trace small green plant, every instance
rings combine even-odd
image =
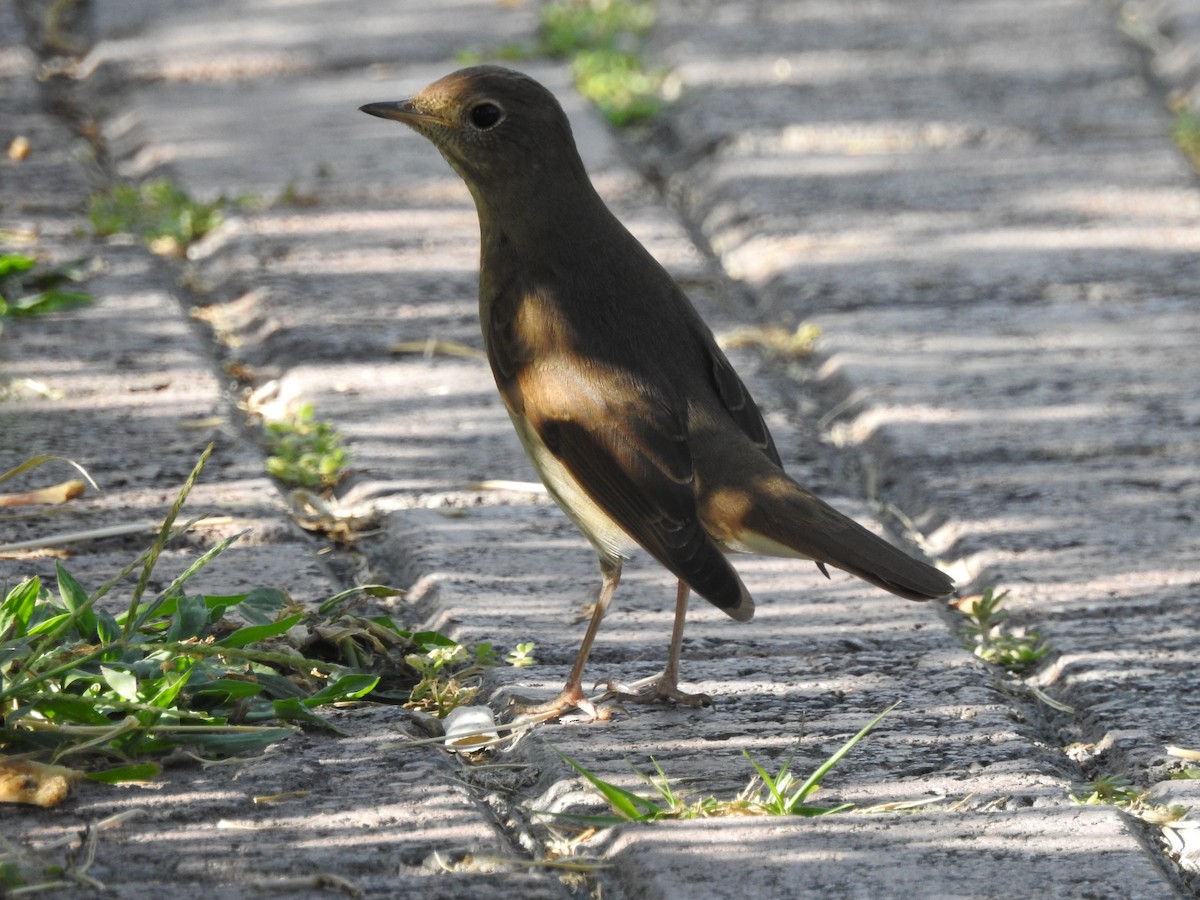
[[[580,51],[606,47],[615,48],[619,44],[628,45],[632,40],[643,38],[654,25],[656,14],[652,0],[554,0],[542,7],[538,50],[546,55],[565,57]]]
[[[210,202],[195,201],[183,190],[164,178],[137,185],[120,184],[92,195],[89,206],[89,218],[96,233],[102,236],[125,233],[140,237],[154,252],[164,255],[185,255],[188,246],[216,228],[222,221],[221,210],[225,202],[222,197]]]
[[[74,308],[92,303],[95,297],[83,292],[63,289],[65,285],[81,282],[84,278],[82,263],[78,261],[55,267],[45,267],[34,257],[22,254],[0,253],[0,319],[7,318],[29,317]]]
[[[608,48],[577,52],[572,63],[572,72],[575,83],[582,94],[594,102],[609,122],[619,127],[646,121],[657,115],[663,108],[662,89],[663,73],[646,69],[638,55]]]
[[[160,771],[154,758],[178,749],[215,757],[256,752],[306,726],[341,731],[316,711],[322,706],[365,698],[394,703],[421,703],[412,694],[426,682],[429,671],[405,663],[415,648],[460,646],[436,632],[407,632],[386,616],[362,617],[353,608],[367,596],[390,596],[400,592],[379,585],[339,593],[312,612],[295,606],[281,589],[261,588],[238,595],[205,595],[188,590],[189,582],[241,536],[234,534],[203,554],[157,594],[147,590],[163,547],[194,523],[175,528],[176,517],[212,449],[210,445],[187,480],[152,545],[102,586],[89,591],[60,563],[52,586],[32,577],[8,589],[0,602],[0,752],[56,762],[69,758],[98,781],[144,780]],[[122,612],[113,612],[99,601],[137,571],[139,575]],[[490,646],[473,652],[479,662],[495,658]]]
[[[622,126],[653,118],[662,108],[663,72],[646,68],[640,53],[641,44],[654,23],[656,15],[652,0],[556,0],[543,7],[538,49],[543,55],[572,58],[572,75],[580,92],[593,101],[612,124]]]
[[[462,50],[457,57],[462,65],[475,64],[485,57],[513,60],[542,56],[571,59],[575,86],[597,106],[611,124],[623,126],[652,119],[664,106],[663,94],[664,72],[646,67],[640,49],[657,16],[653,0],[552,0],[541,8],[539,36],[535,45],[506,44],[492,51]]]
[[[651,758],[657,774],[657,778],[638,773],[640,777],[654,788],[658,798],[636,794],[602,779],[571,758],[559,753],[564,761],[582,775],[609,805],[615,815],[607,816],[589,816],[569,814],[559,814],[565,817],[585,822],[597,827],[606,827],[624,822],[650,822],[666,818],[688,819],[697,817],[697,811],[704,802],[715,803],[713,798],[698,804],[687,805],[675,794],[669,780],[657,762]]]
[[[1167,755],[1177,759],[1196,762],[1200,760],[1200,749],[1173,745],[1168,745],[1166,749]],[[1173,780],[1183,780],[1200,779],[1200,767],[1192,766],[1179,771],[1171,773],[1166,777]]]
[[[957,608],[967,619],[965,648],[971,650],[981,659],[1016,673],[1024,672],[1037,664],[1051,651],[1037,630],[1010,631],[1007,622],[1008,613],[1001,607],[1009,591],[996,592],[991,586],[979,596],[966,598],[957,604]]]
[[[1117,807],[1146,823],[1158,826],[1169,825],[1185,817],[1190,811],[1190,807],[1179,805],[1162,805],[1149,802],[1150,791],[1137,788],[1128,778],[1118,775],[1102,775],[1092,781],[1075,787],[1070,794],[1071,802],[1077,805],[1108,805]]]
[[[533,655],[533,651],[536,645],[532,642],[518,643],[514,649],[505,656],[505,663],[510,666],[517,668],[531,666],[536,664],[536,660]]]
[[[406,706],[428,712],[442,718],[456,707],[469,704],[479,692],[479,677],[484,669],[496,664],[495,652],[490,644],[484,643],[477,646],[473,652],[466,647],[436,632],[413,634],[412,639],[421,651],[405,656],[406,664],[419,675],[419,681],[412,689]]]
[[[836,806],[814,806],[806,801],[820,789],[823,778],[898,704],[893,704],[877,716],[843,744],[802,782],[791,773],[793,754],[773,776],[746,752],[745,756],[757,773],[749,785],[733,800],[722,800],[712,797],[686,803],[676,792],[656,760],[650,759],[657,773],[653,776],[640,775],[654,790],[658,797],[639,795],[604,780],[564,754],[559,754],[567,763],[584,777],[609,805],[614,816],[568,816],[599,828],[628,821],[649,822],[667,818],[686,819],[726,816],[761,815],[813,817],[843,812],[853,808],[853,804],[840,804]]]
[[[1110,805],[1127,806],[1140,800],[1145,793],[1137,790],[1129,779],[1118,775],[1099,776],[1094,780],[1075,789],[1071,796],[1072,801],[1078,805]]]
[[[269,474],[290,486],[329,490],[341,480],[348,457],[342,445],[342,437],[331,424],[314,418],[315,410],[311,404],[304,404],[289,419],[267,422],[264,427],[269,455],[265,464]]]
[[[1200,115],[1187,108],[1182,108],[1176,111],[1172,129],[1172,135],[1177,145],[1195,169],[1200,173]]]

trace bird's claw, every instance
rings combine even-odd
[[[581,691],[565,690],[556,697],[548,701],[541,702],[517,695],[512,695],[508,698],[507,706],[516,716],[513,722],[524,722],[535,723],[555,720],[568,713],[577,711],[583,715],[587,721],[610,721],[614,710],[621,707],[605,703],[603,698],[598,702],[594,702],[583,695]]]
[[[692,693],[681,690],[675,680],[662,674],[648,679],[643,679],[628,686],[611,682],[606,685],[607,691],[600,699],[602,703],[622,702],[637,703],[651,703],[667,701],[690,708],[713,707],[713,699],[708,695],[700,692]]]

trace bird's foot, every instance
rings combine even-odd
[[[601,698],[602,702],[654,703],[668,700],[678,705],[693,708],[713,706],[713,699],[708,695],[700,692],[692,693],[681,690],[675,678],[668,677],[665,672],[636,682],[629,686],[611,683],[607,685],[608,690]]]
[[[513,724],[535,723],[555,720],[566,714],[575,711],[582,713],[588,721],[607,721],[612,717],[613,707],[602,703],[595,703],[587,698],[580,687],[567,686],[558,696],[548,701],[540,702],[516,694],[509,697],[507,707],[516,715]]]

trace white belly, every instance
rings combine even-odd
[[[580,529],[593,545],[601,558],[614,562],[627,557],[637,545],[591,498],[557,458],[553,455],[526,421],[509,412],[519,438],[548,491],[568,516]]]

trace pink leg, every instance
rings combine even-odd
[[[681,580],[678,585],[677,601],[671,641],[665,671],[659,675],[637,682],[627,691],[611,690],[605,699],[642,703],[668,699],[678,704],[690,707],[708,706],[713,704],[711,698],[707,694],[683,692],[678,686],[679,666],[689,593],[689,586]]]
[[[543,703],[534,703],[515,697],[512,707],[521,714],[536,717],[552,714],[546,718],[554,718],[573,709],[578,709],[595,718],[606,719],[606,710],[599,710],[586,698],[582,688],[583,673],[595,638],[621,576],[621,564],[619,560],[612,562],[600,559],[603,583],[596,605],[575,661],[562,690],[556,698]]]

